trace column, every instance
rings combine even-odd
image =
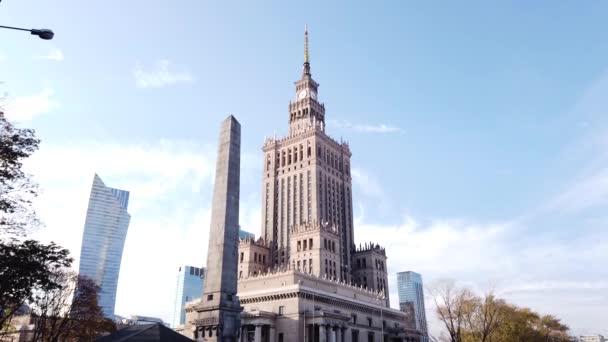
[[[243,325],[241,329],[241,337],[240,341],[243,342],[247,342],[247,337],[248,327],[247,325]]]
[[[334,327],[330,326],[329,329],[329,342],[336,342],[336,331],[335,333]]]
[[[319,342],[327,342],[326,333],[326,329],[325,325],[319,325]]]
[[[336,330],[336,341],[338,342],[342,342],[342,328],[338,326]]]
[[[254,341],[257,342],[262,342],[262,325],[258,324],[255,325],[255,330]]]
[[[271,342],[275,342],[275,337],[276,333],[275,328],[272,324],[269,329],[269,337],[268,341]]]
[[[343,339],[344,342],[352,342],[352,334],[348,327],[344,327],[344,330],[342,331]]]

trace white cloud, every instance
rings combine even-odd
[[[32,174],[41,187],[42,192],[35,204],[46,227],[35,233],[35,237],[45,241],[52,240],[69,249],[76,260],[73,267],[78,267],[80,248],[89,195],[94,172],[98,173],[106,185],[130,191],[129,211],[132,217],[129,227],[122,260],[116,303],[116,313],[122,315],[138,314],[156,316],[168,321],[172,312],[177,268],[183,265],[203,266],[206,262],[213,179],[215,170],[216,146],[184,141],[161,141],[154,144],[131,144],[127,145],[84,142],[58,146],[45,144],[25,163],[26,171]],[[241,220],[245,226],[258,228],[260,223],[258,196],[242,196],[241,207]]]
[[[142,88],[156,88],[179,83],[190,83],[194,81],[194,77],[187,71],[176,72],[169,69],[170,63],[168,60],[161,60],[156,62],[154,70],[145,71],[138,64],[132,71],[137,87]]]
[[[328,123],[332,127],[344,129],[349,129],[357,132],[370,133],[398,133],[402,132],[402,128],[395,126],[381,123],[377,124],[366,124],[352,123],[348,121],[344,120],[329,120]]]
[[[0,55],[0,62],[4,62],[6,60],[6,56],[2,55]]]
[[[504,293],[525,292],[529,292],[553,290],[604,290],[608,289],[608,282],[604,281],[541,281],[537,282],[520,283],[509,286],[500,291]]]
[[[47,55],[36,57],[39,59],[49,60],[56,61],[63,61],[64,57],[62,50],[61,50],[57,48],[52,48]]]
[[[483,291],[494,286],[500,295],[519,305],[530,307],[539,312],[557,315],[573,328],[588,326],[590,317],[579,314],[588,304],[589,295],[600,299],[594,305],[608,305],[608,284],[605,280],[608,274],[601,266],[608,263],[608,233],[599,228],[594,231],[581,232],[575,237],[567,239],[560,238],[549,233],[536,235],[534,227],[517,221],[489,222],[478,222],[460,219],[443,219],[421,220],[405,214],[400,224],[373,224],[362,214],[355,218],[355,237],[357,245],[368,242],[377,243],[386,248],[391,305],[398,308],[396,273],[409,270],[421,273],[427,286],[442,278],[455,279],[477,291]],[[438,336],[441,327],[434,318],[433,304],[427,299],[426,307],[428,320],[434,335]],[[549,294],[559,290],[560,302],[552,300]]]
[[[26,163],[26,170],[32,173],[41,186],[42,193],[36,203],[40,215],[47,226],[35,234],[45,240],[53,240],[69,249],[76,260],[74,267],[78,264],[84,221],[94,172],[98,173],[108,186],[125,189],[131,192],[129,211],[132,217],[126,240],[118,289],[117,312],[121,314],[156,314],[169,320],[175,283],[173,276],[180,264],[203,265],[206,258],[209,204],[197,190],[203,188],[205,195],[210,191],[214,169],[214,149],[195,143],[162,141],[156,144],[141,144],[129,145],[84,143],[62,146],[42,145],[40,150]],[[151,297],[156,298],[153,307],[147,303]]]
[[[362,190],[363,194],[368,196],[375,197],[379,198],[384,196],[384,192],[379,182],[376,177],[364,170],[359,168],[354,167],[351,171],[352,178],[354,183]]]
[[[5,109],[6,116],[11,120],[19,122],[29,121],[36,116],[50,111],[60,105],[55,101],[52,98],[55,92],[52,88],[46,88],[40,92],[40,93],[28,96],[16,97],[8,100]]]
[[[556,196],[549,205],[549,209],[571,212],[576,212],[585,209],[594,207],[605,206],[608,202],[608,164],[578,179],[574,182],[561,193]]]

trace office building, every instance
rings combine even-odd
[[[413,312],[416,328],[423,334],[423,342],[428,342],[428,333],[426,315],[424,301],[424,295],[422,278],[420,274],[410,271],[397,273],[397,281],[399,302],[400,310],[409,314],[410,316]]]
[[[100,286],[99,303],[106,317],[113,319],[117,286],[120,270],[121,260],[128,227],[130,220],[130,216],[127,210],[129,199],[129,192],[109,187],[105,185],[99,176],[95,173],[88,205],[80,254],[79,274],[90,278]]]
[[[183,325],[185,320],[185,310],[184,312],[185,303],[201,296],[204,288],[205,274],[205,268],[201,268],[190,266],[181,266],[178,271],[173,313],[172,314],[171,324],[173,328]]]
[[[580,336],[579,339],[580,342],[606,342],[606,340],[604,337],[604,336],[598,334],[596,335],[588,335]]]
[[[255,235],[252,233],[245,231],[241,229],[239,229],[239,239],[242,240],[253,240],[255,239]]]

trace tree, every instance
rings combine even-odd
[[[35,316],[35,325],[33,341],[47,342],[66,341],[91,341],[105,332],[110,332],[116,330],[113,321],[104,318],[103,313],[98,303],[98,297],[99,287],[91,279],[80,276],[71,271],[59,270],[54,273],[54,277],[61,286],[57,288],[40,294],[33,305],[32,312]]]
[[[520,308],[499,298],[491,290],[481,297],[473,295],[469,289],[456,287],[453,282],[443,282],[429,292],[434,296],[437,316],[444,324],[449,337],[447,340],[451,342],[569,342],[575,340],[569,334],[569,327],[561,323],[559,319],[551,315],[542,316],[527,308]]]
[[[35,302],[37,294],[54,290],[61,287],[61,281],[52,275],[58,270],[69,267],[73,260],[69,255],[69,251],[58,246],[52,242],[46,245],[34,240],[28,240],[21,242],[14,239],[0,242],[0,326],[5,326],[10,320],[16,310],[23,304]]]
[[[33,130],[15,128],[6,118],[4,114],[0,109],[0,233],[4,233],[24,235],[27,230],[37,226],[39,222],[31,206],[31,201],[37,196],[37,186],[26,173],[22,172],[22,161],[38,149],[40,141],[36,138]]]
[[[491,336],[498,330],[504,318],[503,312],[506,305],[505,301],[497,298],[492,289],[482,297],[484,298],[475,297],[469,300],[465,309],[465,318],[466,322],[468,339],[474,341],[487,342],[491,340]]]
[[[473,294],[467,289],[455,287],[454,282],[450,281],[443,281],[429,290],[435,302],[436,312],[437,316],[444,325],[448,333],[450,342],[463,342],[463,334],[465,329],[467,308],[471,303],[474,298]]]
[[[75,341],[91,340],[99,336],[104,333],[116,331],[116,327],[113,321],[104,317],[103,312],[98,303],[98,295],[100,288],[92,279],[82,276],[78,276],[76,291],[73,302],[69,314],[70,320],[73,325],[71,336]]]
[[[35,319],[35,325],[33,337],[33,341],[53,341],[64,340],[69,331],[69,323],[66,318],[68,309],[70,307],[74,291],[74,285],[77,280],[77,275],[73,272],[60,269],[53,272],[51,279],[60,286],[44,291],[42,291],[36,295],[31,312]]]

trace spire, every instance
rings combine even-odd
[[[306,75],[310,75],[309,53],[308,34],[308,32],[307,25],[305,25],[304,40],[304,63],[303,76]]]
[[[309,63],[309,59],[308,44],[308,33],[307,26],[305,23],[305,32],[304,51],[304,63],[307,64]]]

